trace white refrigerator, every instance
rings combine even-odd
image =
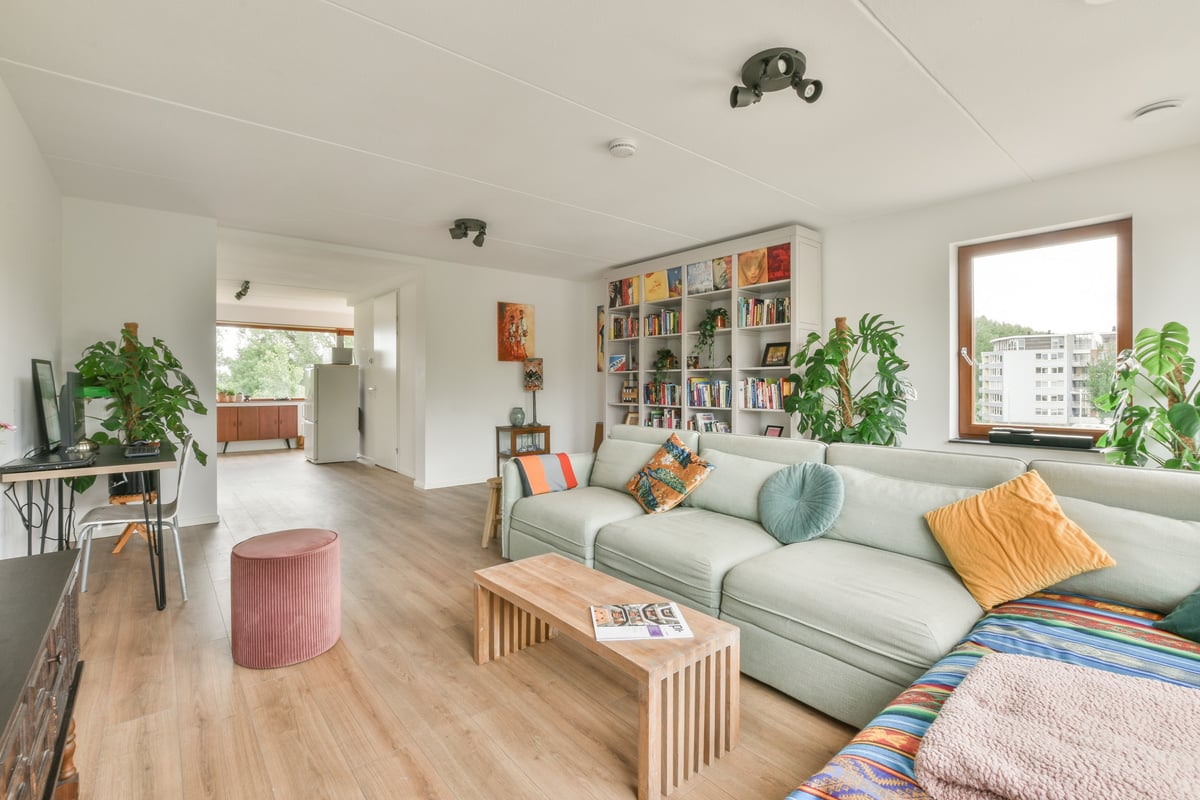
[[[305,395],[303,427],[305,458],[314,463],[330,463],[356,460],[358,453],[358,367],[352,365],[314,364],[305,369]]]

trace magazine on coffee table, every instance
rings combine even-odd
[[[673,602],[609,605],[594,605],[590,607],[597,641],[680,638],[692,638],[693,634],[683,617],[678,606]]]

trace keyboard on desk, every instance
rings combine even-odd
[[[159,444],[135,443],[133,444],[125,445],[123,452],[124,458],[131,458],[157,456],[161,450]]]

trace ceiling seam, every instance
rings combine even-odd
[[[332,0],[320,0],[325,4],[426,46],[459,59],[479,68],[544,94],[557,100],[580,109],[700,160],[718,168],[818,210],[822,207],[816,202],[794,194],[766,181],[732,167],[637,126],[631,124],[544,87],[486,64],[461,53],[397,27],[387,22]]]
[[[421,164],[347,144],[341,143],[216,111],[111,85],[4,57],[0,57],[0,62],[85,85],[239,124],[370,157],[518,195],[543,202],[595,215],[691,241],[702,242],[700,238],[617,215],[550,198],[515,188],[498,185],[484,180]]]
[[[1001,153],[1005,156],[1020,173],[1031,183],[1036,181],[1016,159],[965,106],[932,72],[876,14],[868,5],[868,0],[853,0],[854,4],[861,12],[943,96]]]

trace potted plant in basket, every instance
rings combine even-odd
[[[145,442],[181,442],[190,433],[183,417],[187,411],[205,415],[208,411],[199,398],[195,384],[184,372],[180,362],[165,343],[156,336],[149,345],[138,338],[136,325],[127,325],[121,332],[120,341],[103,340],[86,347],[75,366],[82,378],[87,396],[105,398],[107,416],[100,420],[101,430],[91,437],[97,444]],[[206,464],[207,455],[193,440],[192,452],[200,464]],[[92,480],[76,479],[76,491],[85,491]]]
[[[893,446],[899,443],[898,434],[906,432],[905,418],[908,400],[916,397],[911,385],[901,374],[909,365],[897,352],[902,326],[876,315],[864,315],[859,321],[857,329],[848,326],[844,317],[838,317],[825,343],[818,332],[810,333],[803,347],[792,357],[793,367],[803,368],[803,373],[788,375],[795,389],[784,401],[785,410],[799,415],[797,430],[823,442],[852,442]],[[874,357],[874,370],[857,387],[854,382],[855,373],[869,357]]]
[[[1196,360],[1189,353],[1189,329],[1177,322],[1166,322],[1160,331],[1145,327],[1135,337],[1132,348],[1119,353],[1108,391],[1094,400],[1096,408],[1114,414],[1112,424],[1097,442],[1110,463],[1142,467],[1152,461],[1163,468],[1191,470],[1200,469],[1200,408],[1196,402],[1200,381],[1193,381]]]

